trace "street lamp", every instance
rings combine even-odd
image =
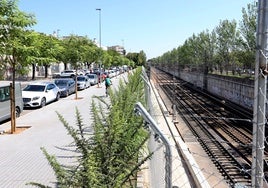
[[[99,43],[101,49],[101,9],[100,8],[96,8],[96,11],[99,11]]]
[[[99,43],[101,49],[101,8],[96,8],[96,11],[100,12],[99,13]],[[100,75],[98,76],[100,76],[98,80],[98,87],[100,87],[100,82],[102,82],[101,78],[102,80],[101,75],[101,62],[99,65],[99,69]]]

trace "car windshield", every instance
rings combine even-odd
[[[77,81],[85,81],[85,77],[77,77]]]
[[[99,75],[100,75],[100,72],[94,72],[94,74]]]
[[[55,80],[55,84],[58,85],[67,85],[68,81],[66,80]]]
[[[45,90],[45,86],[43,85],[28,85],[22,90],[24,91],[28,91],[41,92]]]
[[[88,75],[88,77],[92,79],[93,77],[94,79],[94,75]]]

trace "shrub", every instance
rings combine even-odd
[[[93,120],[93,134],[87,131],[87,127],[83,124],[79,111],[76,109],[77,130],[69,125],[59,113],[58,117],[74,140],[75,149],[78,153],[76,163],[78,165],[70,166],[65,166],[60,164],[55,156],[48,154],[45,148],[41,148],[47,159],[54,170],[57,178],[57,185],[60,187],[129,187],[135,187],[135,180],[137,172],[141,170],[141,166],[152,154],[146,149],[145,144],[149,137],[149,133],[143,128],[143,121],[141,117],[137,117],[134,112],[134,104],[137,102],[144,102],[143,82],[140,76],[142,68],[138,68],[134,73],[128,75],[128,80],[121,80],[119,84],[118,89],[114,91],[110,91],[110,99],[108,102],[99,97],[95,97],[92,101],[92,105],[91,109]],[[31,185],[35,185],[40,187],[44,186],[37,183],[31,183]]]

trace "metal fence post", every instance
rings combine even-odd
[[[148,123],[149,126],[158,137],[159,135],[159,138],[163,143],[165,147],[166,150],[165,155],[166,159],[165,170],[165,176],[166,188],[171,188],[172,186],[172,155],[169,141],[168,140],[162,133],[158,128],[157,124],[154,120],[146,110],[140,102],[139,102],[135,104],[134,110],[136,114],[142,116],[144,120]]]
[[[257,46],[256,60],[255,73],[254,98],[253,121],[253,141],[252,164],[252,187],[263,187],[263,176],[264,178],[263,167],[264,150],[265,146],[264,143],[265,135],[266,113],[266,105],[267,99],[266,101],[267,77],[268,72],[267,69],[267,46],[268,42],[267,29],[268,14],[267,7],[268,9],[268,4],[266,0],[258,0],[258,8],[257,31],[257,42],[256,46]]]

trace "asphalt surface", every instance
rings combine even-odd
[[[96,85],[84,90],[78,92],[78,99],[75,99],[75,94],[71,95],[56,102],[54,102],[42,108],[33,110],[16,119],[16,127],[31,127],[17,134],[0,134],[0,188],[11,188],[32,187],[26,183],[33,182],[40,183],[48,186],[55,187],[56,178],[53,169],[52,169],[40,148],[43,147],[49,152],[47,153],[57,156],[61,164],[69,164],[73,162],[71,156],[75,154],[73,152],[60,149],[68,146],[72,143],[72,139],[68,134],[62,123],[59,119],[56,113],[57,112],[62,115],[69,125],[76,125],[76,119],[75,114],[76,108],[79,110],[84,124],[90,128],[92,124],[92,119],[90,115],[90,107],[92,102],[92,98],[94,95],[102,97],[107,101],[109,99],[105,95],[105,87],[103,83],[99,87]],[[119,80],[127,77],[126,73],[112,79],[113,84],[112,87],[114,90],[118,86]],[[10,128],[10,121],[0,125],[0,131],[8,131]]]

